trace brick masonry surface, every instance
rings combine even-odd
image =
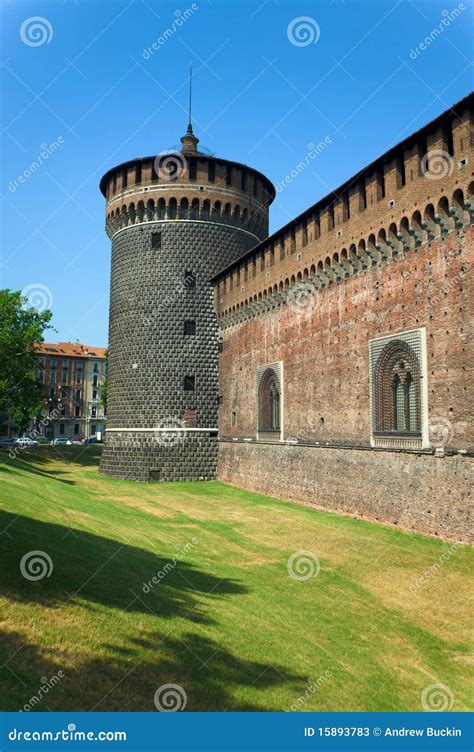
[[[176,220],[148,223],[144,226],[130,227],[114,235],[112,245],[111,293],[110,298],[108,428],[100,472],[126,478],[148,480],[149,471],[157,471],[160,480],[215,478],[217,453],[216,436],[195,435],[176,445],[162,444],[155,434],[117,433],[109,429],[122,428],[153,428],[157,426],[177,425],[186,411],[196,411],[195,428],[216,428],[218,404],[218,328],[209,279],[213,272],[246,250],[254,241],[248,233],[220,224]],[[186,375],[195,376],[195,391],[183,391],[183,380]],[[187,289],[184,285],[185,274],[190,271],[196,276],[196,287]],[[185,320],[196,321],[196,335],[184,335]],[[152,248],[152,234],[161,231],[161,248]],[[175,465],[169,458],[174,452],[176,457]]]
[[[301,501],[336,512],[341,512],[396,524],[404,528],[463,541],[473,541],[471,493],[474,479],[474,463],[472,458],[460,455],[440,458],[430,455],[344,448],[332,448],[226,442],[221,440],[219,447],[219,478],[223,481],[257,492],[281,498]]]
[[[474,447],[472,431],[473,406],[469,396],[474,361],[472,327],[474,301],[472,276],[474,225],[409,251],[396,259],[370,268],[311,293],[299,301],[295,300],[222,329],[223,348],[219,366],[221,403],[219,425],[221,438],[254,438],[256,434],[256,375],[258,367],[279,361],[283,362],[283,427],[285,439],[370,444],[369,364],[369,340],[419,328],[426,328],[428,397],[429,418],[448,421],[453,430],[448,443],[460,450]],[[236,426],[231,425],[231,413],[236,413]]]

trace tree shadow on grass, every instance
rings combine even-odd
[[[58,476],[64,475],[64,471],[52,470],[41,470],[34,464],[21,457],[5,461],[2,455],[0,458],[0,473],[9,474],[15,474],[17,470],[26,472],[69,485],[75,485],[75,481],[66,479]]]
[[[0,594],[12,600],[35,603],[50,607],[85,601],[91,606],[100,606],[166,618],[179,616],[191,618],[194,622],[209,623],[209,618],[204,612],[201,601],[204,597],[221,598],[226,596],[246,593],[247,589],[236,580],[219,577],[201,570],[185,561],[161,556],[145,550],[87,532],[0,511]],[[36,556],[30,552],[39,552]]]
[[[186,710],[274,710],[263,693],[283,685],[294,688],[295,693],[301,692],[304,679],[288,671],[285,667],[249,659],[252,643],[244,640],[243,658],[233,653],[225,637],[214,639],[208,633],[217,626],[210,612],[212,601],[234,598],[249,592],[240,582],[197,568],[184,560],[174,561],[142,549],[78,530],[0,512],[0,567],[0,596],[14,603],[31,604],[30,618],[24,633],[1,630],[0,635],[0,710],[18,710],[39,694],[41,699],[30,709],[45,710],[154,711],[155,690],[167,684],[180,685],[187,698]],[[43,697],[39,689],[60,671],[65,675]],[[32,552],[40,552],[36,568],[32,558],[22,559]],[[35,581],[24,576],[22,571],[33,577],[44,572],[44,578]],[[158,584],[143,586],[159,575]]]
[[[238,657],[224,645],[195,633],[186,634],[179,640],[169,635],[154,637],[150,631],[144,639],[130,639],[128,650],[109,644],[100,650],[100,658],[90,658],[42,648],[30,642],[19,632],[0,630],[0,711],[32,710],[37,711],[156,711],[176,707],[188,711],[271,711],[276,709],[268,697],[267,692],[284,686],[289,705],[301,692],[306,679],[275,663],[269,664]]]

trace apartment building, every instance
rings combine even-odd
[[[63,437],[77,440],[96,436],[101,439],[105,430],[106,416],[101,397],[101,392],[106,372],[105,348],[93,347],[77,342],[42,343],[37,345],[37,349],[39,364],[38,377],[44,386],[46,408],[52,419],[44,429],[44,437],[48,439]]]

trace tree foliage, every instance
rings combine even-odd
[[[40,411],[44,402],[43,386],[38,379],[38,361],[33,344],[43,341],[43,332],[48,328],[53,314],[48,310],[41,312],[35,308],[27,306],[27,302],[20,292],[3,289],[0,293],[0,412],[9,415],[21,433],[26,428],[31,417],[36,417]]]

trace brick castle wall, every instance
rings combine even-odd
[[[219,447],[219,480],[275,497],[302,501],[327,510],[373,519],[399,525],[403,528],[463,541],[472,541],[472,511],[471,492],[474,480],[474,464],[471,458],[460,455],[440,458],[430,455],[344,448],[320,448],[290,445],[252,444],[221,441]]]

